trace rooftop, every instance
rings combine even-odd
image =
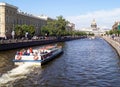
[[[11,5],[9,4],[4,2],[0,2],[0,6],[7,6],[17,9],[19,8],[13,5]]]

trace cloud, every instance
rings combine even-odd
[[[117,9],[107,10],[102,10],[93,12],[89,12],[89,13],[82,15],[84,14],[77,16],[70,16],[66,17],[67,20],[73,23],[75,23],[76,27],[76,29],[80,29],[86,27],[90,27],[92,20],[95,19],[98,26],[99,27],[106,27],[111,29],[113,24],[114,24],[115,21],[120,21],[120,8],[115,8]]]

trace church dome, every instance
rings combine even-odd
[[[94,18],[91,24],[92,25],[96,25],[96,22]]]
[[[95,20],[94,18],[91,24],[91,28],[93,29],[97,29],[97,25]]]

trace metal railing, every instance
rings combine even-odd
[[[26,42],[39,41],[43,41],[47,40],[45,41],[50,40],[55,40],[57,38],[46,38],[44,39],[29,39],[31,40],[25,39],[10,39],[6,40],[2,39],[0,40],[0,44],[6,44],[13,43]]]

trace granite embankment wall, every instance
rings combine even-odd
[[[7,50],[16,49],[17,48],[28,47],[33,46],[42,45],[54,43],[61,42],[74,40],[79,39],[86,38],[84,37],[77,37],[73,38],[65,38],[61,39],[47,40],[39,40],[41,41],[37,40],[33,41],[19,42],[12,43],[0,44],[0,51]]]
[[[104,38],[110,45],[114,47],[120,57],[120,43],[115,40],[112,39],[112,38],[105,36],[103,36],[103,40]]]

